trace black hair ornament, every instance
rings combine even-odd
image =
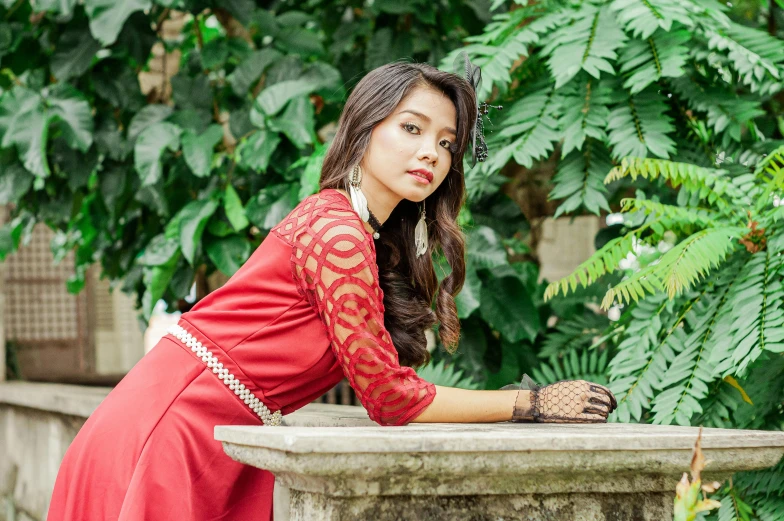
[[[502,110],[502,106],[491,105],[486,102],[477,103],[477,111],[476,122],[470,132],[469,137],[472,153],[471,168],[475,167],[476,161],[483,162],[488,158],[488,148],[484,136],[484,124],[483,117],[489,113],[489,108],[494,108],[498,110]],[[457,57],[454,64],[458,75],[465,74],[465,78],[474,89],[475,95],[479,92],[482,82],[481,71],[480,67],[472,64],[466,52],[462,51]]]

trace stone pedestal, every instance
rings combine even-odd
[[[352,427],[337,427],[293,415],[289,425],[280,427],[217,426],[214,437],[223,443],[225,452],[237,461],[274,472],[278,484],[289,488],[291,521],[354,520],[390,521],[399,519],[497,521],[660,521],[671,519],[675,485],[689,465],[698,428],[628,424],[574,425],[538,424],[414,424],[404,427],[371,427],[361,415],[346,415]],[[721,480],[738,471],[764,468],[775,464],[784,454],[784,432],[704,429],[702,446],[708,463],[703,479]],[[317,427],[301,425],[316,422]]]

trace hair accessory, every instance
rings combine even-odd
[[[421,214],[420,218],[415,228],[414,237],[415,235],[416,257],[418,258],[425,254],[428,248],[428,236],[427,225],[425,219],[425,202],[423,199]]]
[[[469,136],[469,141],[471,145],[472,156],[471,167],[473,168],[477,161],[482,162],[486,160],[488,156],[488,150],[484,135],[484,124],[483,117],[489,113],[489,108],[494,108],[498,110],[502,110],[502,106],[491,105],[486,102],[477,103],[477,112],[476,121],[471,130]],[[477,95],[482,85],[481,68],[472,64],[466,52],[462,51],[458,55],[455,61],[455,68],[458,75],[465,74],[465,79],[470,83]]]

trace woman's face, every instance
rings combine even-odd
[[[372,130],[369,145],[361,164],[364,176],[371,177],[362,181],[363,187],[368,183],[371,190],[385,190],[388,197],[419,202],[434,192],[447,176],[452,164],[452,151],[456,146],[456,109],[451,100],[439,91],[426,87],[415,87],[399,104],[387,118],[382,121]]]

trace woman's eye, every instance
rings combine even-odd
[[[420,131],[419,127],[413,123],[409,122],[401,123],[401,127],[405,129],[408,132],[419,136]],[[456,151],[456,145],[448,140],[442,140],[439,144],[454,154]]]

